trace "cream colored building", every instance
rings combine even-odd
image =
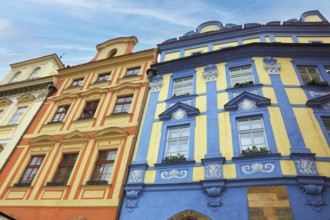
[[[27,129],[30,123],[42,105],[49,92],[54,92],[55,87],[51,85],[56,83],[58,71],[56,70],[65,67],[56,54],[49,55],[29,60],[17,63],[11,64],[11,70],[4,79],[0,82],[0,172],[24,133]]]

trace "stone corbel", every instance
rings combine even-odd
[[[225,191],[224,181],[203,181],[203,187],[204,191],[203,191],[207,198],[207,206],[212,209],[211,210],[215,212],[216,211],[222,206],[223,206],[222,197]]]
[[[299,184],[299,188],[305,195],[306,199],[305,204],[309,206],[315,211],[320,212],[323,210],[323,206],[327,206],[323,200],[322,195],[325,190],[324,179],[321,178],[323,177],[320,177],[314,180],[315,179],[307,179],[307,177],[303,178],[299,178],[298,180]]]
[[[267,70],[268,74],[280,74],[279,69],[280,71],[281,64],[277,63],[277,60],[271,57],[265,57],[264,60],[264,68]]]
[[[322,194],[325,190],[323,185],[300,185],[299,187],[301,191],[305,194],[306,199],[307,199],[305,204],[309,206],[314,210],[318,212],[321,212],[323,208],[326,204],[325,203],[322,199]]]
[[[126,201],[126,207],[130,213],[131,212],[134,211],[138,206],[138,201],[141,196],[143,196],[143,184],[137,184],[133,186],[132,185],[128,186],[125,187]]]

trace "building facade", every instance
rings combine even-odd
[[[37,58],[13,64],[11,64],[11,70],[2,81],[0,85],[0,175],[5,164],[23,135],[30,123],[33,119],[47,97],[49,95],[54,92],[53,84],[56,83],[57,77],[57,70],[64,67],[62,63],[56,54],[52,54],[47,56]]]
[[[125,195],[119,219],[168,219],[172,220],[243,219],[328,219],[330,215],[330,154],[329,143],[330,112],[329,108],[330,96],[330,53],[330,24],[317,10],[303,13],[301,18],[283,22],[275,21],[263,25],[255,23],[242,25],[228,24],[212,21],[200,25],[196,31],[192,31],[177,39],[171,39],[158,45],[161,62],[152,66],[149,71],[152,78],[150,89],[127,183],[125,187]]]
[[[98,52],[91,62],[75,66],[68,66],[59,70],[58,81],[56,85],[57,92],[48,98],[33,121],[4,170],[0,180],[0,203],[1,211],[17,219],[69,219],[73,220],[108,219],[116,219],[118,208],[123,190],[122,189],[127,173],[128,164],[133,152],[133,148],[148,89],[148,79],[145,73],[151,64],[155,63],[157,50],[153,49],[137,52],[132,51],[137,42],[137,37],[123,37],[110,40],[96,46]]]

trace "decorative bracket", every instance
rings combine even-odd
[[[277,63],[277,60],[271,57],[265,57],[263,61],[264,61],[264,68],[267,70],[268,74],[280,74],[279,69],[280,71],[281,64]]]
[[[161,79],[160,81],[150,82],[149,84],[150,92],[159,92],[163,83],[163,82]]]
[[[209,64],[211,65],[207,65],[204,70],[203,75],[206,80],[206,82],[211,82],[216,81],[217,75],[218,77],[218,72],[217,67],[213,64]]]
[[[327,206],[326,205],[324,201],[322,201],[322,194],[325,190],[324,186],[322,185],[315,185],[309,184],[311,185],[300,185],[299,188],[305,195],[307,200],[305,204],[309,206],[314,210],[318,212],[321,212],[323,208],[323,206]]]
[[[225,191],[225,188],[223,180],[217,181],[213,181],[209,180],[211,181],[203,181],[203,185],[204,191],[202,192],[206,195],[207,199],[207,206],[211,208],[211,210],[215,212],[216,211],[222,206],[223,206],[222,199],[222,197]]]
[[[130,213],[131,212],[134,211],[138,206],[138,201],[141,196],[143,196],[143,184],[134,184],[128,185],[125,187],[126,197],[127,202],[126,203],[126,207]]]

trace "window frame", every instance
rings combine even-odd
[[[78,159],[79,153],[69,153],[67,154],[63,154],[62,158],[60,163],[58,164],[56,173],[53,178],[52,181],[52,183],[60,183],[67,184],[70,178],[75,165]],[[59,174],[60,170],[63,166],[65,169],[64,175],[62,174],[59,179],[62,181],[57,181],[57,177]],[[63,163],[64,159],[66,156],[70,156],[70,159],[68,163]],[[74,156],[76,157],[73,162],[71,161]],[[69,171],[67,169],[67,167],[71,167],[71,170]],[[69,172],[69,175],[67,173]]]
[[[181,78],[173,79],[172,96],[173,97],[179,97],[193,95],[193,90],[194,84],[192,75],[191,76]],[[181,90],[179,89],[184,90],[180,93],[175,90]],[[189,90],[186,88],[188,88],[191,87]],[[177,86],[180,88],[175,88]],[[188,81],[189,79],[190,81],[190,82]],[[175,85],[178,84],[180,85]],[[188,91],[186,91],[187,89]],[[182,82],[179,82],[180,81]],[[189,85],[190,84],[192,85]]]
[[[102,182],[104,181],[109,182],[110,179],[114,172],[113,171],[114,165],[116,161],[117,157],[118,151],[117,149],[110,149],[108,150],[100,150],[98,153],[97,160],[95,161],[93,171],[90,180],[92,182]],[[102,170],[101,175],[97,175],[101,178],[97,179],[95,178],[96,176],[96,172],[98,165],[102,165]],[[105,166],[107,165],[111,165],[111,174],[110,172],[108,179],[107,177],[107,173],[104,175]],[[116,157],[112,160],[107,160],[108,155],[112,152],[115,152],[114,157]],[[106,160],[100,160],[101,154],[103,153],[107,153],[106,158]],[[104,178],[102,177],[105,176]]]
[[[319,82],[321,82],[325,81],[319,69],[318,65],[309,65],[297,64],[296,66],[298,75],[299,75],[301,82],[303,85],[307,85],[307,83],[315,79],[310,76],[312,75],[316,75],[318,76],[320,80]],[[304,67],[306,71],[308,67],[309,68],[314,67],[317,73],[318,74],[310,74],[309,72],[305,74],[302,75],[302,74],[299,70],[300,67]],[[309,79],[309,80],[305,82],[303,78],[304,75],[307,75]]]
[[[230,84],[232,88],[235,88],[236,84],[241,84],[245,83],[249,82],[248,83],[252,81],[253,85],[256,84],[255,81],[254,73],[253,72],[252,65],[250,64],[246,65],[245,65],[234,67],[230,67],[229,70]],[[245,67],[249,67],[249,77],[252,77],[252,80],[246,81],[242,81],[242,79],[244,76],[245,78],[247,73],[244,73],[241,69]],[[239,75],[240,80],[238,81],[240,82],[233,83],[233,75]],[[233,74],[233,69],[239,69],[239,73],[237,73]]]
[[[62,106],[58,106],[58,107],[51,122],[55,122],[53,123],[58,122],[63,122],[67,114],[70,107],[70,105],[64,105]],[[60,119],[61,118],[64,113],[63,119],[62,117],[62,120],[57,120],[55,121],[55,119],[57,115],[62,115],[58,118]],[[61,108],[65,108],[65,111],[63,112],[59,112],[59,111]]]
[[[134,96],[132,95],[128,95],[124,96],[118,96],[112,112],[114,114],[127,113],[131,112],[131,108],[133,101]],[[122,111],[125,109],[124,106],[129,104],[129,110],[127,111]],[[116,111],[117,106],[122,106],[121,111]],[[124,98],[124,101],[119,103],[117,102],[121,99]],[[127,98],[131,98],[131,100],[127,102],[126,103],[125,101]]]
[[[175,156],[184,155],[184,156],[187,160],[189,157],[189,148],[190,130],[190,126],[188,125],[184,125],[180,126],[175,126],[167,128],[166,137],[165,153],[164,154],[163,159],[166,159],[167,156],[173,156],[172,154],[172,153],[167,152],[169,151],[169,142],[176,142],[176,155],[173,155]],[[187,148],[186,153],[178,153],[183,151],[181,150],[180,152],[178,148],[180,144],[180,146],[182,145],[177,142],[181,142],[183,141],[187,141]],[[179,130],[179,136],[176,138],[171,138],[169,137],[171,130]],[[188,131],[188,135],[186,136],[181,136],[182,132],[181,129],[187,129]]]
[[[82,86],[84,82],[84,78],[76,78],[78,79],[73,79],[71,84],[70,87],[70,88],[73,87],[81,87]]]
[[[97,111],[98,105],[100,104],[100,100],[89,100],[88,102],[87,100],[83,109],[79,119],[83,119],[94,118],[95,115]],[[93,111],[93,114],[90,116],[86,117],[85,114],[89,111]],[[92,106],[88,107],[89,103],[90,105],[92,102]],[[96,106],[93,104],[97,103]]]
[[[27,185],[31,185],[41,166],[45,158],[45,155],[33,155],[30,159],[30,160],[25,169],[20,179],[18,184]],[[23,182],[23,179],[28,170],[28,169],[32,169],[28,176],[27,180]],[[37,162],[41,159],[40,165],[36,163],[32,165],[31,163],[33,162],[33,158],[38,158],[36,162]],[[29,176],[34,172],[32,171],[36,169],[36,171],[33,177]],[[31,177],[32,179],[29,181],[28,181]]]
[[[106,72],[108,73],[100,73],[97,78],[95,82],[97,83],[100,82],[106,82],[110,80],[111,72]],[[104,79],[105,78],[107,78],[103,76],[108,76],[108,78],[106,79]],[[101,77],[103,77],[103,79],[102,79],[100,80]]]
[[[240,148],[240,154],[244,150],[241,141],[242,136],[246,134],[249,134],[251,143],[251,145],[247,145],[246,144],[247,148],[253,149],[253,146],[256,146],[259,151],[261,147],[265,147],[269,152],[270,150],[267,141],[267,136],[264,121],[262,117],[260,116],[254,116],[250,117],[236,118],[237,133],[239,146]],[[257,144],[253,143],[254,142],[254,138],[257,133],[261,133],[263,134],[264,144],[263,146],[258,147]],[[261,121],[260,126],[261,124],[261,128],[256,129],[252,129],[252,125],[251,121],[258,119]],[[249,125],[249,129],[245,130],[240,130],[240,126],[239,123],[243,121],[247,121],[248,119]]]
[[[7,125],[14,125],[19,123],[25,113],[27,109],[27,106],[22,106],[17,108],[15,113],[12,116]],[[24,109],[24,111],[17,116],[18,113],[20,109]],[[14,117],[16,117],[15,119],[14,121]],[[17,118],[18,116],[18,120]]]
[[[169,88],[168,91],[167,99],[169,100],[174,98],[176,98],[174,99],[183,97],[184,98],[185,96],[182,96],[175,97],[173,91],[174,85],[174,81],[177,80],[181,79],[186,78],[192,77],[192,95],[196,94],[196,70],[192,69],[190,70],[179,72],[175,72],[171,75]],[[189,97],[190,96],[186,96],[187,97]]]
[[[8,83],[12,83],[16,82],[20,75],[21,75],[21,71],[17,71],[19,72],[15,72],[14,74],[8,82]]]
[[[41,68],[39,67],[35,68],[34,69],[29,76],[28,79],[32,79],[36,77],[37,73],[40,72]]]
[[[125,77],[131,77],[140,75],[141,69],[141,65],[140,67],[136,67],[128,68],[127,69],[125,73]],[[136,73],[134,72],[139,71]]]

